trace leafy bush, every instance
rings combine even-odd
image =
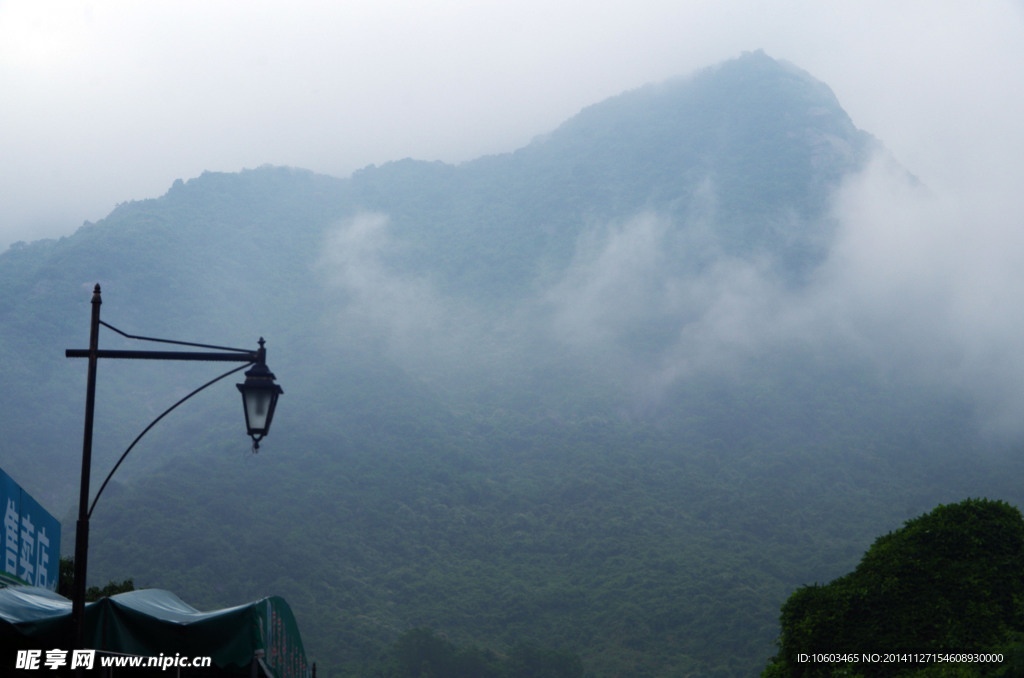
[[[826,585],[806,586],[794,592],[782,607],[779,652],[764,672],[764,677],[864,675],[881,676],[939,676],[982,675],[999,667],[992,664],[935,666],[912,662],[878,663],[823,663],[800,660],[802,655],[847,653],[860,658],[865,653],[987,653],[1013,649],[1024,629],[1024,576],[1024,520],[1016,508],[1002,501],[968,499],[957,504],[941,505],[927,514],[907,522],[903,528],[877,539],[854,571]]]

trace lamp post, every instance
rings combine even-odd
[[[76,530],[72,608],[72,621],[74,632],[74,649],[82,649],[85,642],[84,614],[90,517],[100,496],[114,473],[134,446],[156,423],[185,401],[214,383],[247,367],[245,383],[235,385],[242,395],[248,435],[252,436],[254,452],[258,450],[259,443],[269,431],[278,397],[283,391],[266,365],[266,351],[261,337],[257,351],[130,335],[100,320],[101,290],[98,282],[93,291],[89,349],[66,349],[66,358],[88,358],[87,384],[79,509]],[[166,410],[145,428],[126,450],[110,472],[91,503],[89,499],[97,365],[100,358],[119,359],[238,362],[244,363],[200,386]],[[99,330],[101,325],[131,339],[219,350],[214,352],[172,351],[103,350],[98,348]]]

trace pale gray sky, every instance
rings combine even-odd
[[[939,191],[969,189],[999,199],[1021,192],[1024,181],[1024,1],[1006,0],[966,3],[961,0],[779,0],[567,0],[350,0],[0,0],[0,249],[15,241],[71,234],[83,221],[103,218],[118,202],[162,195],[176,178],[190,179],[206,170],[235,171],[268,163],[301,167],[342,177],[363,166],[406,157],[454,162],[516,149],[592,103],[643,84],[687,73],[760,47],[829,83],[858,126],[880,137],[907,167]]]

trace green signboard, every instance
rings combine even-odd
[[[4,472],[0,469],[0,508],[3,514],[3,555],[0,564],[0,579],[56,590],[59,577],[61,524]]]

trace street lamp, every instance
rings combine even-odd
[[[236,385],[242,395],[248,435],[252,436],[254,452],[258,450],[259,443],[269,431],[278,397],[283,391],[266,365],[265,341],[261,337],[257,351],[130,335],[100,320],[101,292],[98,282],[93,291],[89,349],[66,349],[66,358],[88,358],[87,386],[79,509],[76,531],[74,584],[72,603],[72,622],[75,635],[73,649],[83,649],[85,638],[84,612],[88,550],[89,520],[99,498],[112,476],[138,441],[161,419],[194,395],[222,379],[247,367],[245,383]],[[125,451],[108,475],[90,505],[89,496],[97,363],[100,358],[158,360],[236,362],[245,363],[209,381],[179,400],[160,415],[142,431]],[[129,339],[219,350],[215,352],[175,351],[102,350],[97,347],[100,324]]]
[[[250,370],[245,372],[246,379],[243,384],[236,384],[236,388],[242,393],[247,432],[253,439],[254,450],[258,449],[260,440],[268,433],[272,420],[278,397],[284,390],[274,382],[275,375],[268,369],[265,363],[264,339],[260,338],[258,351],[259,359]]]

